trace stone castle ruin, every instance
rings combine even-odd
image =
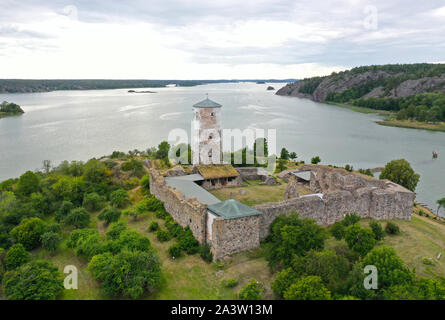
[[[220,259],[230,254],[258,247],[261,241],[268,236],[271,223],[280,215],[297,211],[302,217],[314,219],[318,224],[327,226],[341,220],[348,213],[356,212],[359,216],[378,220],[397,219],[410,220],[413,208],[414,193],[390,181],[377,179],[342,169],[319,165],[304,165],[295,170],[282,171],[277,177],[288,183],[283,201],[258,205],[250,207],[233,199],[221,201],[207,191],[212,189],[241,186],[244,180],[263,180],[263,184],[280,184],[274,177],[269,176],[263,168],[234,168],[228,164],[211,164],[212,160],[206,150],[204,158],[197,158],[198,165],[193,165],[192,174],[187,174],[183,167],[177,166],[164,173],[154,168],[149,168],[150,182],[150,192],[163,203],[166,210],[182,227],[189,226],[195,237],[201,244],[209,243],[215,260]],[[207,99],[195,106],[195,117],[197,112],[201,116],[218,117],[221,106]],[[203,143],[195,145],[197,152],[210,146],[215,147],[214,141],[206,139]],[[314,193],[300,196],[297,189],[298,184],[303,184]],[[221,141],[216,141],[216,147],[218,155]],[[213,113],[216,108],[218,112]]]

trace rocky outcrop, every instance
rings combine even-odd
[[[169,177],[182,176],[186,175],[186,172],[182,166],[177,165],[177,166],[174,167],[170,169],[166,172],[166,177]]]
[[[284,200],[289,200],[287,199],[295,198],[299,197],[298,188],[297,189],[298,184],[297,183],[297,179],[295,175],[294,175],[289,179],[284,196]]]

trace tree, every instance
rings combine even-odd
[[[368,252],[372,250],[376,242],[374,233],[373,233],[372,229],[368,228],[361,228],[359,223],[348,226],[345,230],[345,240],[349,247],[352,251],[356,252],[362,256],[365,256]]]
[[[83,198],[83,202],[82,204],[84,208],[91,212],[97,211],[101,209],[103,206],[104,198],[95,192],[91,192],[93,193],[86,193]]]
[[[59,296],[63,289],[62,273],[50,262],[43,260],[37,260],[25,264],[15,270],[10,271],[5,274],[2,283],[6,297],[12,300],[54,300]]]
[[[299,277],[295,271],[292,268],[288,267],[290,268],[286,268],[281,271],[277,273],[275,280],[271,283],[271,287],[275,294],[276,294],[281,297],[284,297],[284,293],[292,284],[296,282]]]
[[[32,193],[30,197],[32,208],[41,214],[48,214],[50,210],[50,203],[48,197],[41,194],[42,193],[36,192],[38,193]]]
[[[289,158],[293,160],[297,159],[297,156],[296,152],[292,152],[289,154]]]
[[[42,168],[45,174],[48,174],[51,170],[52,164],[51,166],[51,161],[49,160],[43,160],[42,164]]]
[[[318,276],[307,276],[299,279],[287,289],[284,293],[284,298],[287,300],[331,300],[331,294],[329,290],[323,285],[322,279]]]
[[[169,155],[170,145],[167,141],[163,141],[158,145],[158,149],[156,153],[156,158],[159,159],[168,158]]]
[[[386,225],[385,228],[385,232],[388,234],[392,235],[396,235],[400,233],[400,229],[399,229],[398,225],[393,222],[389,221]]]
[[[74,209],[74,206],[72,202],[68,201],[63,201],[60,206],[58,210],[56,212],[55,218],[57,222],[59,222],[63,221],[72,209]]]
[[[407,268],[401,258],[397,256],[396,252],[392,247],[384,246],[380,246],[373,249],[367,254],[363,260],[362,266],[373,265],[378,269],[378,283],[379,289],[382,289],[397,285],[409,284],[414,280],[415,274]]]
[[[265,157],[269,156],[268,155],[268,146],[267,139],[265,138],[257,138],[254,143],[254,144],[253,148],[255,157],[256,159],[257,155],[261,155]],[[257,151],[258,149],[258,153]],[[260,151],[261,149],[261,153]]]
[[[102,282],[102,288],[106,294],[113,296],[121,295],[128,296],[133,299],[137,299],[143,294],[145,290],[152,290],[158,285],[161,277],[161,264],[157,255],[153,250],[148,250],[143,252],[139,251],[123,251],[114,256],[109,253],[106,253],[94,256],[88,264],[88,269],[93,275],[94,279]]]
[[[316,156],[311,159],[311,164],[317,164],[321,162],[321,160],[319,156]]]
[[[65,223],[76,227],[77,228],[83,228],[87,227],[90,223],[90,216],[88,212],[83,208],[76,208],[72,210],[71,210],[64,220]]]
[[[280,154],[280,158],[285,160],[289,160],[289,152],[286,148],[282,148]]]
[[[106,208],[100,213],[98,217],[99,219],[105,221],[106,225],[111,224],[109,223],[114,222],[118,221],[121,215],[121,211],[117,209],[112,207],[107,207],[109,208]]]
[[[19,180],[17,184],[17,192],[20,194],[27,196],[34,192],[38,192],[39,190],[39,180],[36,174],[31,171],[27,171],[27,172],[20,176]]]
[[[91,159],[84,165],[83,172],[83,176],[84,180],[93,183],[101,183],[108,177],[106,165],[96,159]]]
[[[62,239],[62,237],[58,234],[54,232],[47,232],[43,234],[41,239],[42,243],[42,247],[47,250],[51,252],[55,252],[58,246]]]
[[[123,189],[119,189],[114,191],[110,194],[110,202],[114,207],[118,208],[122,208],[126,206],[129,202],[129,196],[128,192]]]
[[[37,248],[41,243],[41,235],[46,232],[46,226],[45,222],[38,218],[27,218],[22,220],[22,222],[11,230],[11,234],[15,241],[22,244],[27,250],[31,250]]]
[[[408,161],[404,159],[400,159],[398,160],[394,160],[387,163],[384,169],[380,175],[380,179],[387,179],[393,182],[401,185],[411,191],[414,191],[417,185],[420,178],[419,174],[415,173]]]
[[[30,261],[31,257],[30,253],[28,252],[22,244],[19,243],[14,245],[8,250],[4,259],[5,266],[7,270],[12,270]]]
[[[437,210],[437,214],[439,214],[439,211],[441,207],[445,207],[445,196],[444,198],[437,200],[438,207]]]
[[[261,300],[264,292],[265,291],[261,283],[257,282],[254,278],[250,282],[239,291],[238,295],[241,300]]]
[[[277,171],[280,172],[284,171],[285,169],[286,171],[286,166],[284,165],[288,162],[286,160],[279,158],[281,159],[278,159]]]
[[[168,248],[168,252],[169,254],[173,259],[181,257],[183,252],[182,251],[181,247],[178,243],[174,243]]]
[[[144,194],[146,194],[150,192],[150,176],[148,175],[144,175],[141,180],[140,183]]]
[[[370,226],[374,234],[376,241],[379,241],[383,239],[385,234],[384,235],[384,231],[381,225],[381,224],[376,221],[372,221],[370,224]]]

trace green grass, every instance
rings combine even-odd
[[[415,129],[420,129],[434,131],[438,131],[445,132],[445,122],[437,123],[439,124],[434,124],[423,122],[407,120],[400,120],[388,119],[386,120],[377,122],[379,125],[397,127]]]
[[[347,104],[341,103],[331,102],[325,101],[323,103],[340,107],[349,109],[356,112],[367,114],[390,114],[391,112],[383,110],[379,110],[368,108],[355,106]]]

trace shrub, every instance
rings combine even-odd
[[[64,219],[64,223],[74,226],[77,228],[83,228],[87,227],[90,223],[90,216],[88,212],[83,208],[76,208],[72,210],[71,210],[67,217]]]
[[[62,233],[61,232],[61,225],[57,223],[51,223],[47,224],[46,228],[46,232]]]
[[[63,201],[60,206],[58,210],[56,212],[55,218],[57,222],[59,222],[63,221],[70,212],[73,208],[74,210],[74,204],[70,201]]]
[[[238,295],[241,300],[261,300],[263,292],[265,291],[261,283],[257,282],[254,278],[250,282],[239,291]]]
[[[199,248],[199,243],[194,237],[192,232],[189,227],[186,227],[183,232],[182,231],[178,238],[179,244],[182,250],[183,250],[188,254],[195,254],[195,253],[199,252],[200,246]]]
[[[277,273],[275,280],[271,283],[271,287],[275,294],[276,294],[281,297],[283,297],[285,292],[298,278],[298,276],[296,272],[291,268],[287,268]]]
[[[105,221],[106,225],[108,225],[112,222],[114,222],[118,221],[121,215],[121,211],[115,208],[109,207],[110,208],[106,208],[98,215],[99,220]]]
[[[144,175],[140,181],[140,182],[142,189],[143,193],[148,194],[150,191],[150,179],[149,175]]]
[[[385,232],[388,234],[392,235],[396,235],[400,233],[400,230],[398,226],[393,222],[387,222],[385,229]]]
[[[204,261],[209,262],[209,263],[213,261],[213,254],[212,254],[210,246],[206,243],[201,246],[199,251],[200,255],[200,256]]]
[[[54,232],[47,232],[43,234],[41,239],[42,243],[42,247],[47,250],[51,252],[57,251],[56,250],[57,248],[62,239],[62,237],[58,234]]]
[[[358,223],[360,221],[360,217],[356,214],[358,213],[347,213],[342,221],[345,227]]]
[[[168,248],[168,252],[171,257],[174,258],[180,258],[178,257],[182,256],[182,249],[180,245],[176,243],[174,244],[173,244]]]
[[[106,234],[107,239],[111,240],[115,240],[119,238],[121,233],[126,230],[127,230],[127,228],[124,222],[120,221],[112,224],[109,230]]]
[[[387,163],[379,178],[382,179],[387,179],[393,182],[401,185],[411,191],[414,191],[417,185],[420,178],[419,174],[415,173],[411,166],[409,162],[404,159],[400,159],[398,160],[394,160]]]
[[[149,226],[148,228],[148,232],[153,232],[158,230],[159,229],[159,225],[158,222],[154,221],[152,221]]]
[[[345,226],[343,222],[344,221],[338,221],[331,226],[330,231],[332,235],[333,235],[335,239],[340,240],[344,238]]]
[[[10,232],[15,241],[22,244],[27,250],[31,250],[37,248],[41,243],[41,238],[42,234],[46,232],[46,226],[45,222],[38,218],[26,218],[28,219],[23,219],[21,223],[17,226],[13,228]]]
[[[372,221],[370,224],[370,226],[374,234],[375,239],[378,241],[382,240],[384,237],[384,231],[381,225],[381,224],[376,221]]]
[[[128,192],[123,189],[119,189],[115,191],[113,191],[110,195],[110,202],[112,205],[113,206],[117,208],[124,208],[129,202],[129,196]]]
[[[284,298],[287,300],[331,300],[331,294],[329,290],[323,285],[322,279],[318,276],[307,276],[299,279],[287,289],[284,293]]]
[[[233,278],[228,278],[230,279],[226,279],[222,280],[222,285],[227,288],[233,288],[237,286],[238,284],[238,280],[237,280]]]
[[[157,239],[161,242],[165,242],[170,240],[170,236],[169,232],[165,230],[159,229],[156,233],[156,235]]]
[[[75,255],[89,259],[98,254],[103,253],[104,249],[104,243],[97,229],[79,229],[73,231],[70,236],[66,245],[70,248],[74,248]]]
[[[62,275],[58,268],[48,261],[42,260],[37,260],[25,264],[18,268],[5,274],[2,282],[5,294],[8,299],[15,300],[55,300],[60,295],[63,290],[63,284]]]
[[[434,265],[434,262],[432,258],[423,258],[423,264],[428,265]]]
[[[162,208],[161,210],[157,210],[155,213],[155,216],[160,219],[166,219],[169,214],[165,211],[166,210]]]
[[[374,233],[373,233],[372,229],[368,228],[361,228],[358,223],[353,225],[348,226],[345,230],[345,240],[351,250],[361,255],[361,256],[365,256],[368,252],[372,250],[376,242]]]
[[[319,156],[314,156],[316,157],[311,158],[311,164],[319,164],[317,163],[321,162],[321,160]]]
[[[180,235],[183,231],[183,228],[176,222],[172,220],[165,222],[165,226],[168,230],[172,237],[176,238],[180,236]]]
[[[84,195],[83,202],[82,204],[84,208],[88,210],[89,211],[96,211],[100,210],[103,206],[104,198],[95,192],[91,193],[89,193]]]
[[[30,261],[31,260],[31,256],[30,254],[25,248],[22,244],[18,243],[18,244],[13,245],[7,252],[4,259],[5,266],[7,270],[10,270],[15,269],[20,266]]]

